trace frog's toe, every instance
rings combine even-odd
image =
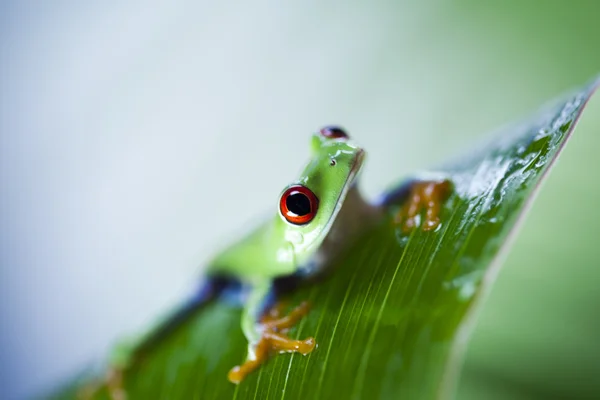
[[[448,180],[440,181],[421,181],[415,182],[411,188],[409,196],[394,219],[394,223],[400,226],[404,233],[408,233],[415,229],[419,224],[422,215],[421,229],[424,231],[430,231],[434,230],[440,225],[441,221],[439,215],[441,211],[443,203],[448,197],[452,189],[452,183]]]
[[[111,400],[127,400],[127,395],[123,385],[123,368],[109,368],[105,376],[101,379],[95,380],[86,384],[77,392],[77,400],[90,400],[96,397],[100,390],[104,388],[106,389]]]
[[[315,349],[317,345],[316,340],[312,337],[310,337],[306,339],[302,341],[301,340],[301,345],[299,346],[297,351],[304,355],[306,355],[310,353]]]
[[[251,358],[244,363],[231,369],[228,374],[228,379],[233,383],[238,384],[249,374],[256,369],[262,364],[267,361],[270,355],[275,352],[282,353],[299,353],[305,355],[313,351],[317,345],[315,339],[311,337],[301,340],[292,339],[287,336],[287,331],[298,323],[308,312],[310,308],[308,302],[303,302],[286,315],[281,316],[283,308],[280,304],[276,304],[272,309],[267,311],[262,319],[260,324],[262,327],[261,338],[255,348]],[[272,312],[274,308],[277,312]]]
[[[310,337],[304,340],[297,340],[291,339],[284,334],[273,332],[265,332],[264,337],[270,341],[270,348],[275,351],[282,353],[287,352],[297,352],[305,355],[313,351],[316,345],[316,342],[314,338]]]
[[[123,369],[114,369],[110,371],[109,376],[107,382],[107,387],[111,400],[127,400],[127,395],[124,389],[123,384]]]
[[[401,213],[399,213],[395,224],[400,225],[403,232],[407,233],[411,231],[418,225],[415,217],[407,217]]]
[[[249,360],[242,364],[243,365],[236,366],[231,369],[228,374],[228,380],[234,384],[238,384],[249,374],[256,369],[262,364],[263,360],[261,359],[257,359],[255,360]]]
[[[434,230],[439,226],[441,222],[438,216],[434,218],[430,218],[425,220],[422,227],[423,231],[429,231]]]
[[[278,318],[271,318],[267,317],[263,318],[261,322],[267,331],[268,330],[277,332],[281,332],[290,328],[294,326],[306,315],[307,315],[310,309],[310,304],[305,301],[296,307],[286,315],[282,317],[278,313]],[[280,309],[280,307],[277,303],[273,308],[276,308]],[[271,315],[269,311],[269,313],[265,315]]]

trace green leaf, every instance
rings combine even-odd
[[[311,313],[289,334],[293,337],[315,336],[319,347],[306,357],[296,354],[277,355],[236,387],[226,380],[228,369],[244,360],[246,343],[240,328],[240,311],[218,301],[209,305],[155,349],[140,366],[128,373],[125,381],[129,399],[220,399],[395,398],[424,399],[452,396],[464,349],[482,299],[493,283],[500,265],[499,253],[507,248],[507,242],[544,177],[571,133],[587,101],[596,87],[597,82],[545,108],[529,120],[500,131],[485,145],[454,162],[429,172],[450,179],[456,188],[443,209],[441,227],[433,232],[414,231],[407,236],[392,222],[397,208],[390,209],[385,222],[370,231],[334,264],[332,274],[322,281],[301,288],[290,297],[292,305],[308,299],[313,306]],[[73,398],[75,387],[71,387],[56,397]]]

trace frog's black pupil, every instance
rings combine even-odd
[[[335,137],[344,137],[348,136],[344,130],[338,127],[332,126],[334,127],[328,127],[328,128]]]
[[[302,216],[306,215],[311,212],[311,206],[309,198],[303,193],[296,192],[289,195],[286,199],[286,205],[288,210],[292,212],[298,216]]]

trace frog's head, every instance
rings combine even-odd
[[[348,135],[341,129],[337,127],[325,127],[312,137],[312,157],[300,175],[299,179],[284,189],[279,200],[279,213],[280,221],[284,224],[285,240],[289,241],[294,247],[298,261],[317,249],[329,231],[339,212],[349,190],[356,182],[357,175],[363,164],[365,153],[363,149],[352,143]]]

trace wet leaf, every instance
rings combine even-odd
[[[594,88],[593,84],[545,108],[531,119],[496,133],[489,142],[454,162],[419,175],[450,178],[456,188],[444,207],[441,226],[434,232],[415,230],[407,236],[392,222],[397,208],[390,208],[384,222],[368,233],[335,263],[332,274],[322,281],[302,288],[292,295],[292,304],[308,299],[313,307],[308,317],[289,334],[293,337],[315,336],[319,347],[307,356],[286,354],[275,357],[237,386],[226,381],[227,371],[245,358],[246,344],[240,328],[240,311],[222,303],[213,303],[202,310],[186,325],[166,339],[143,363],[125,378],[129,399],[219,399],[394,398],[427,399],[452,395],[466,342],[483,296],[493,283],[500,264],[499,253],[507,248],[507,242],[545,175],[565,144]],[[74,391],[68,390],[57,397],[71,397]]]

